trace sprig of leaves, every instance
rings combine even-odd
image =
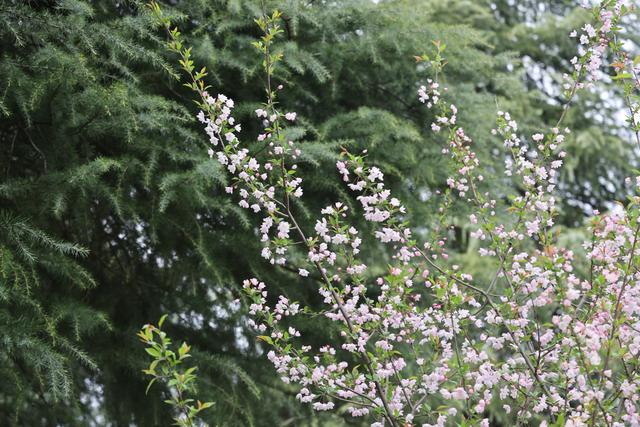
[[[185,341],[174,351],[171,340],[161,328],[168,315],[163,315],[157,325],[145,325],[137,334],[141,341],[147,345],[146,351],[153,359],[147,368],[142,371],[152,377],[147,387],[147,392],[154,383],[158,381],[163,383],[168,387],[171,398],[164,401],[173,407],[176,413],[174,420],[176,425],[183,427],[192,427],[198,425],[207,425],[197,420],[200,412],[212,406],[214,402],[202,402],[191,397],[197,395],[196,383],[197,377],[195,373],[198,367],[194,366],[186,369],[182,367],[184,360],[192,356],[188,352],[192,349]]]

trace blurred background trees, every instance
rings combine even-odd
[[[205,412],[211,425],[357,425],[339,415],[317,415],[295,401],[296,390],[279,381],[254,338],[245,331],[240,306],[235,302],[242,279],[255,276],[296,300],[318,301],[314,288],[301,285],[294,271],[275,270],[259,256],[255,221],[223,195],[226,177],[217,162],[208,158],[189,95],[176,79],[175,59],[164,49],[164,34],[154,29],[141,1],[7,0],[0,5],[0,373],[0,425],[168,425],[171,419],[156,387],[145,397],[145,354],[134,333],[143,325],[171,312],[164,328],[193,345],[193,360],[199,367],[199,396],[216,404]],[[498,140],[490,135],[497,109],[512,112],[525,135],[537,131],[540,123],[551,126],[560,114],[558,82],[576,48],[568,33],[588,19],[575,1],[445,0],[357,0],[329,1],[266,0],[266,8],[284,12],[286,32],[279,45],[286,61],[276,79],[285,86],[280,100],[287,110],[298,112],[296,136],[302,142],[307,220],[345,191],[333,169],[341,147],[369,151],[371,161],[385,170],[397,194],[410,208],[410,221],[424,231],[435,221],[433,194],[446,186],[447,167],[428,131],[432,118],[416,99],[417,86],[430,75],[413,57],[429,51],[433,40],[446,42],[447,84],[454,102],[465,109],[460,119],[476,143],[482,160],[495,171],[491,186],[502,195],[519,190],[503,175]],[[195,61],[209,70],[212,88],[235,99],[246,142],[256,137],[258,126],[251,113],[264,101],[260,59],[250,44],[259,34],[253,19],[261,13],[260,0],[170,0],[162,5],[193,47]],[[562,180],[562,225],[579,228],[593,209],[607,210],[613,200],[624,199],[623,179],[638,163],[628,136],[615,134],[610,122],[621,115],[614,88],[582,96],[566,122],[573,132],[568,145],[572,152]],[[482,264],[467,253],[466,217],[462,206],[450,242],[462,261],[482,272]],[[311,321],[306,332],[316,346],[328,342],[333,331]],[[366,256],[379,260],[386,255],[371,244]],[[637,46],[637,32],[630,26],[627,37]]]

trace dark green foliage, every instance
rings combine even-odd
[[[165,425],[170,417],[156,387],[145,397],[145,355],[135,337],[137,329],[165,313],[174,313],[164,326],[172,336],[190,343],[199,372],[199,397],[217,403],[203,414],[211,425],[328,425],[345,423],[339,415],[311,416],[311,411],[294,400],[296,390],[279,382],[253,337],[245,331],[241,313],[234,303],[240,281],[253,275],[296,300],[319,301],[314,288],[301,286],[294,272],[275,270],[261,259],[255,219],[224,194],[225,175],[217,162],[208,159],[189,93],[176,79],[175,58],[165,50],[163,33],[153,28],[141,2],[69,0],[33,1],[8,0],[0,5],[0,376],[0,423],[23,425]],[[383,167],[398,194],[410,208],[414,224],[428,228],[433,221],[433,192],[445,187],[446,166],[427,128],[433,119],[416,98],[416,89],[428,73],[412,58],[429,50],[435,38],[447,42],[447,82],[453,100],[464,109],[459,119],[478,144],[481,160],[495,166],[494,187],[513,193],[511,181],[499,177],[502,160],[493,154],[501,142],[490,135],[496,109],[510,110],[528,133],[541,118],[551,125],[559,110],[527,62],[549,63],[548,46],[559,47],[544,75],[561,73],[573,46],[566,39],[567,28],[581,23],[581,14],[569,12],[566,19],[526,12],[548,3],[558,15],[573,10],[573,3],[532,1],[515,10],[503,1],[492,11],[489,1],[389,0],[376,4],[368,0],[332,2],[266,1],[266,9],[278,8],[284,12],[286,33],[279,45],[286,57],[276,79],[285,86],[280,99],[285,109],[299,113],[294,137],[302,141],[306,204],[297,207],[311,221],[320,208],[347,193],[333,169],[341,148],[368,149],[373,162]],[[264,100],[260,60],[250,44],[259,34],[252,20],[262,12],[259,0],[186,0],[163,6],[193,46],[195,62],[209,69],[208,84],[234,99],[247,142],[259,129],[252,113]],[[628,170],[629,148],[607,129],[593,129],[585,117],[603,104],[582,99],[568,125],[577,130],[570,146],[576,152],[565,179],[567,198],[597,205],[621,192],[617,179]],[[311,320],[306,334],[313,345],[326,343],[331,333]],[[581,223],[584,205],[574,209],[566,202],[566,224]],[[599,188],[605,168],[613,187]],[[367,250],[368,257],[382,260],[374,245]],[[594,154],[615,143],[605,158]],[[467,249],[462,237],[455,243]],[[466,220],[460,211],[461,230]]]
[[[38,422],[40,414],[32,408],[45,408],[47,401],[62,402],[72,402],[74,395],[74,376],[71,369],[81,372],[96,372],[97,365],[81,346],[80,342],[95,331],[109,332],[109,323],[103,314],[77,301],[74,295],[95,286],[95,282],[90,273],[75,260],[88,256],[88,251],[78,245],[56,240],[41,230],[34,227],[25,220],[2,210],[0,217],[0,327],[2,331],[0,359],[0,374],[5,380],[0,383],[0,394],[3,398],[2,418],[16,422]]]

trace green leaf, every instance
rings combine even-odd
[[[616,80],[629,79],[633,77],[630,73],[620,73],[622,74],[618,74],[613,77],[612,76],[612,80]]]
[[[162,355],[160,351],[154,348],[150,347],[146,348],[145,347],[145,351],[152,356],[156,358],[158,358],[162,357]]]
[[[264,336],[258,336],[257,338],[269,344],[269,345],[273,345],[273,341],[271,337],[262,335]]]
[[[158,323],[158,327],[161,328],[162,328],[162,326],[168,315],[166,314],[164,314],[160,319]]]
[[[153,378],[148,384],[145,391],[145,395],[146,393],[147,395],[149,390],[153,384],[157,379],[157,377],[155,378]]]

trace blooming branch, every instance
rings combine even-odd
[[[593,218],[592,240],[584,244],[590,272],[582,276],[576,267],[581,261],[571,250],[558,246],[556,190],[560,170],[567,155],[562,147],[572,133],[562,125],[569,107],[580,91],[601,79],[608,47],[617,60],[613,65],[623,83],[632,129],[640,145],[638,104],[634,97],[639,86],[637,64],[626,57],[617,39],[618,23],[628,11],[623,1],[604,0],[593,11],[593,21],[570,35],[579,41],[578,55],[570,61],[574,69],[562,82],[567,101],[555,126],[530,136],[520,135],[517,121],[507,112],[498,112],[493,137],[499,137],[504,147],[505,173],[522,191],[505,202],[492,192],[471,138],[458,123],[459,107],[446,101],[448,90],[440,82],[445,66],[445,43],[436,42],[433,54],[417,58],[430,64],[434,77],[418,90],[418,99],[435,113],[430,131],[446,140],[442,152],[450,159],[451,173],[439,212],[441,224],[426,242],[419,242],[406,221],[406,209],[385,185],[383,171],[366,163],[366,152],[356,155],[345,151],[336,166],[343,181],[355,193],[364,219],[373,224],[375,238],[390,251],[386,274],[373,278],[361,256],[362,236],[350,220],[352,213],[343,200],[322,209],[313,229],[304,231],[296,217],[296,202],[304,193],[296,163],[302,151],[288,136],[287,125],[297,119],[297,113],[280,111],[277,97],[283,86],[274,87],[274,72],[282,57],[273,47],[280,31],[278,11],[255,20],[264,35],[254,45],[264,58],[267,102],[254,112],[263,125],[256,141],[267,149],[253,153],[238,137],[242,129],[232,116],[234,102],[222,94],[211,96],[203,80],[207,70],[196,71],[178,31],[155,10],[170,35],[169,48],[180,56],[180,63],[191,79],[187,85],[198,94],[199,118],[209,139],[208,154],[226,168],[233,180],[226,192],[237,194],[240,206],[261,215],[262,256],[273,265],[287,265],[305,279],[315,270],[320,281],[314,280],[326,308],[317,312],[281,295],[271,304],[266,284],[252,277],[242,284],[249,301],[250,325],[271,349],[267,356],[284,382],[299,384],[298,399],[321,412],[343,404],[353,417],[369,417],[375,426],[444,426],[450,423],[489,426],[489,407],[499,408],[519,423],[539,421],[541,425],[638,425],[640,326],[640,249],[637,244],[640,227],[640,197],[633,197],[622,210]],[[482,284],[449,260],[444,225],[454,197],[474,208],[468,220],[474,228],[472,236],[481,242],[480,255],[496,270],[490,281]],[[297,316],[322,315],[339,330],[339,340],[316,349],[305,344],[305,338],[295,326]]]

